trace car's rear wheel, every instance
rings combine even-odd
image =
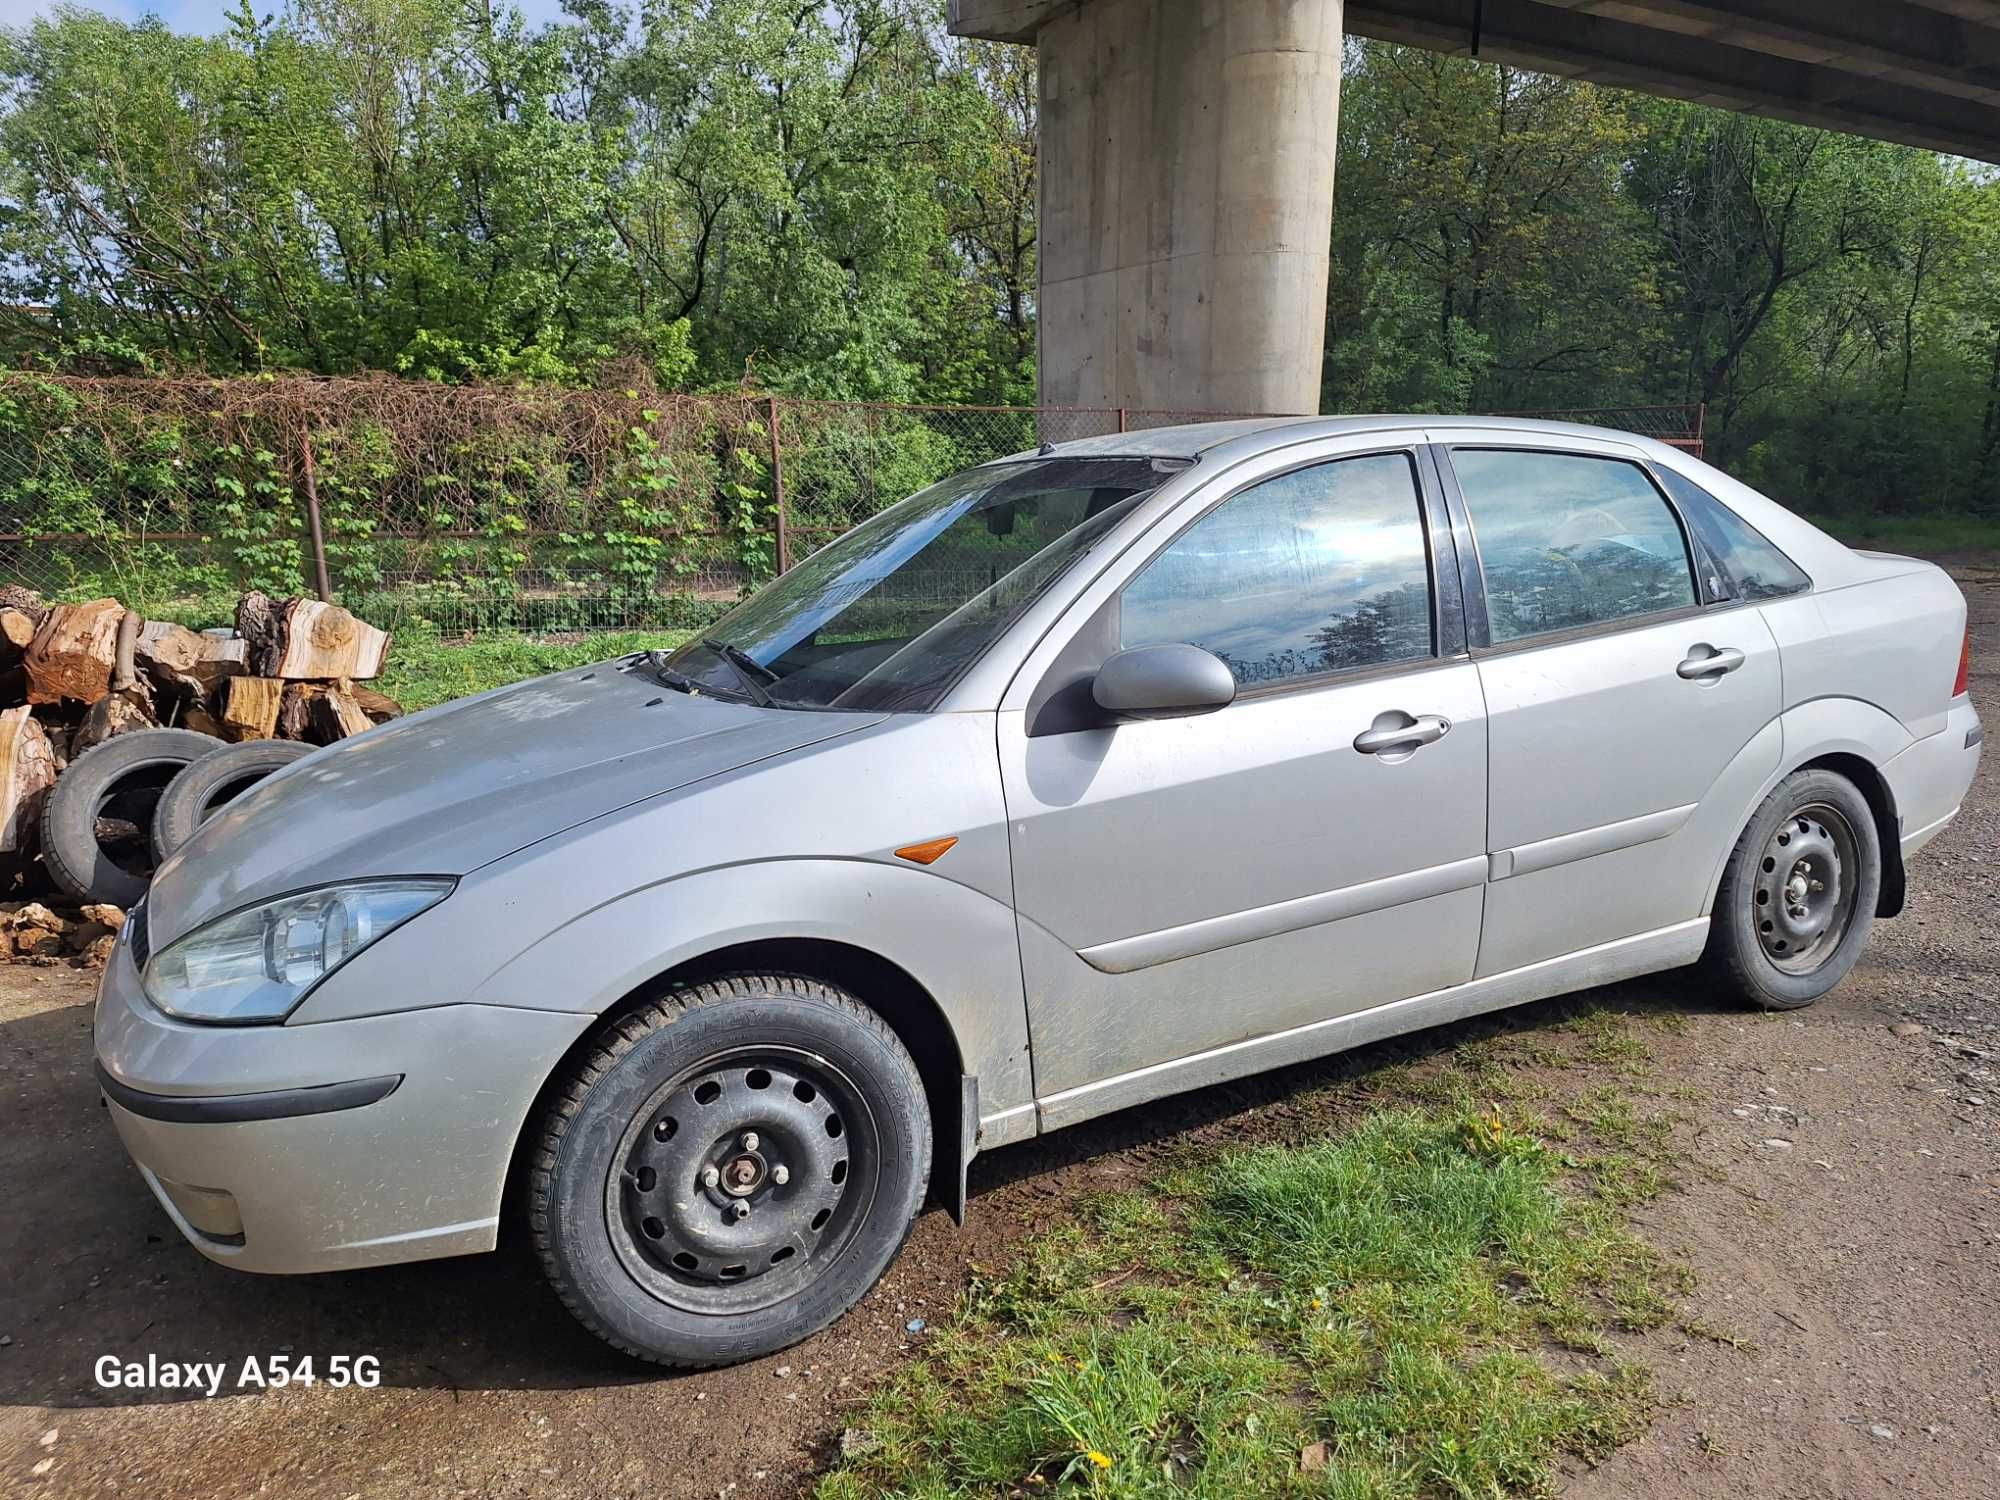
[[[842,990],[800,976],[740,975],[677,991],[607,1024],[547,1111],[529,1177],[529,1223],[546,1272],[565,1304],[593,1332],[629,1354],[668,1365],[701,1366],[739,1361],[787,1347],[830,1323],[864,1295],[899,1252],[922,1201],[929,1170],[930,1129],[922,1081],[908,1053],[880,1017]]]
[[[1765,1008],[1790,1009],[1810,1004],[1832,989],[1853,968],[1869,937],[1880,890],[1883,856],[1872,810],[1854,783],[1832,771],[1816,769],[1794,773],[1776,787],[1744,830],[1726,868],[1713,911],[1709,957],[1718,974],[1743,997]]]

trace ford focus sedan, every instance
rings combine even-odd
[[[1875,921],[1901,909],[1907,860],[1955,815],[1978,760],[1963,596],[1933,565],[1849,548],[1709,466],[1646,439],[1581,427],[1484,419],[1352,418],[1214,423],[1051,446],[946,478],[837,540],[683,646],[551,675],[407,718],[302,759],[214,817],[159,873],[103,977],[95,1023],[98,1074],[119,1134],[168,1215],[205,1256],[249,1271],[297,1273],[485,1251],[518,1210],[558,1295],[591,1331],[640,1359],[705,1366],[778,1350],[839,1317],[891,1264],[928,1193],[961,1218],[974,1154],[1169,1094],[1544,996],[1692,963],[1756,1006],[1809,1005],[1852,969]]]

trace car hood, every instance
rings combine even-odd
[[[336,881],[399,874],[461,875],[603,813],[878,723],[883,715],[765,708],[667,688],[642,667],[608,663],[531,680],[404,718],[308,756],[277,773],[212,817],[157,873],[147,898],[150,937],[156,949],[216,916],[271,897]]]

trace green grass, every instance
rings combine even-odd
[[[1674,1268],[1627,1230],[1622,1211],[1635,1186],[1623,1165],[1569,1156],[1519,1120],[1453,1107],[1377,1110],[1327,1140],[1214,1153],[1169,1173],[1149,1189],[1096,1202],[1087,1222],[1040,1233],[1006,1274],[976,1283],[955,1320],[880,1392],[844,1445],[849,1457],[821,1482],[821,1499],[1077,1493],[1121,1497],[1317,1496],[1361,1500],[1548,1494],[1562,1457],[1596,1458],[1643,1429],[1654,1407],[1646,1374],[1610,1356],[1613,1330],[1661,1327],[1672,1319]]]
[[[1865,514],[1843,515],[1810,515],[1805,518],[1852,546],[1927,556],[2000,551],[2000,518],[1961,513],[1903,516]]]
[[[382,678],[374,685],[413,711],[519,680],[640,650],[677,646],[689,636],[686,630],[607,633],[545,638],[493,632],[458,642],[420,634],[400,634],[394,639]]]

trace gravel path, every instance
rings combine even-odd
[[[1451,1045],[1453,1028],[1101,1122],[981,1160],[971,1229],[927,1214],[902,1262],[852,1316],[800,1348],[737,1370],[662,1378],[618,1360],[573,1326],[518,1245],[469,1260],[303,1279],[250,1278],[213,1267],[182,1244],[147,1195],[103,1119],[89,1074],[88,975],[0,964],[0,1174],[9,1203],[0,1231],[0,1494],[345,1497],[364,1496],[780,1496],[797,1494],[837,1440],[848,1406],[909,1348],[908,1321],[946,1316],[973,1262],[1005,1256],[1008,1240],[1065,1208],[1077,1191],[1138,1179],[1190,1137],[1221,1142],[1261,1137],[1311,1088]],[[1700,1485],[1763,1497],[1983,1497],[2000,1491],[2000,1008],[1994,993],[2000,962],[2000,808],[1991,756],[1964,814],[1912,871],[1908,913],[1880,927],[1862,969],[1829,1000],[1797,1016],[1756,1016],[1713,1002],[1676,975],[1620,986],[1606,997],[1623,1008],[1685,1015],[1687,1027],[1652,1044],[1661,1071],[1691,1090],[1688,1186],[1649,1205],[1640,1221],[1650,1237],[1686,1253],[1698,1278],[1691,1313],[1728,1339],[1657,1340],[1638,1350],[1673,1401],[1647,1436],[1567,1486],[1576,1497],[1683,1497]],[[375,1355],[383,1376],[379,1389],[234,1391],[244,1358],[278,1355]],[[92,1372],[100,1357],[224,1362],[231,1389],[219,1397],[99,1389]],[[1959,565],[1975,613],[1974,692],[1990,722],[2000,701],[2000,566]],[[1530,1031],[1561,1014],[1553,1004],[1525,1007],[1497,1024]]]

